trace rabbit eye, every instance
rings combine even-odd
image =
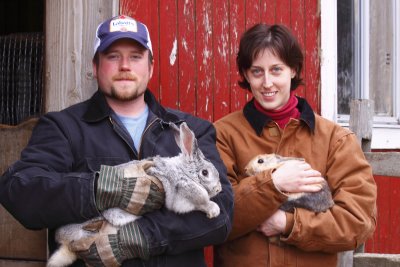
[[[202,170],[202,174],[203,176],[207,176],[208,175],[208,171],[206,170]]]
[[[261,164],[265,162],[264,161],[263,159],[258,159],[257,163]]]

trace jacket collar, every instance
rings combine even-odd
[[[255,108],[254,103],[254,98],[248,102],[243,109],[243,113],[246,118],[250,124],[259,136],[262,134],[263,129],[265,125],[272,121],[272,119],[259,111]],[[306,100],[300,97],[296,96],[298,100],[298,104],[297,107],[300,112],[300,119],[304,124],[308,126],[312,133],[314,132],[315,124],[315,115],[312,109],[309,105]]]
[[[104,94],[99,90],[88,100],[89,102],[87,110],[83,116],[83,119],[88,122],[96,122],[106,118],[110,116],[113,112],[107,103]],[[158,117],[163,121],[167,123],[171,122],[175,122],[179,121],[178,117],[167,110],[162,106],[158,103],[155,97],[148,88],[145,92],[144,98],[152,113]]]

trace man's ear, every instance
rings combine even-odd
[[[154,59],[152,59],[150,63],[149,61],[149,79],[151,79],[153,74],[154,66]]]
[[[97,78],[97,66],[95,62],[94,63],[94,59],[92,62],[93,76],[95,78]]]

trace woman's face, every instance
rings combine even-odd
[[[295,71],[285,64],[280,58],[276,56],[268,49],[263,49],[254,60],[251,67],[244,73],[246,80],[250,83],[251,91],[254,97],[265,110],[277,110],[283,107],[288,102],[290,95],[291,79],[296,75]]]

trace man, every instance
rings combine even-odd
[[[152,185],[149,189],[149,199],[143,199],[145,215],[121,230],[107,240],[91,244],[90,251],[81,251],[80,256],[90,264],[100,265],[105,263],[99,255],[103,245],[112,248],[112,259],[124,266],[201,266],[205,266],[203,251],[205,246],[223,242],[231,229],[233,202],[232,190],[226,176],[226,171],[215,146],[215,130],[211,123],[182,112],[163,108],[146,87],[153,73],[153,55],[149,33],[145,25],[127,16],[118,16],[102,22],[97,29],[93,63],[94,75],[97,79],[99,89],[90,99],[61,111],[48,113],[40,119],[32,134],[31,140],[21,155],[21,159],[12,165],[2,176],[0,182],[0,201],[9,212],[26,227],[32,229],[49,228],[49,251],[55,250],[54,229],[62,225],[81,222],[99,215],[102,210],[113,207],[118,207],[131,212],[128,202],[134,198],[130,185],[135,183],[135,178],[104,173],[102,166],[111,166],[156,155],[165,156],[176,156],[180,151],[175,143],[171,123],[178,125],[185,121],[195,134],[203,154],[218,168],[223,190],[213,200],[219,205],[221,212],[217,218],[209,219],[201,211],[178,215],[163,208],[152,211],[160,205],[150,200],[159,198],[159,191]]]

